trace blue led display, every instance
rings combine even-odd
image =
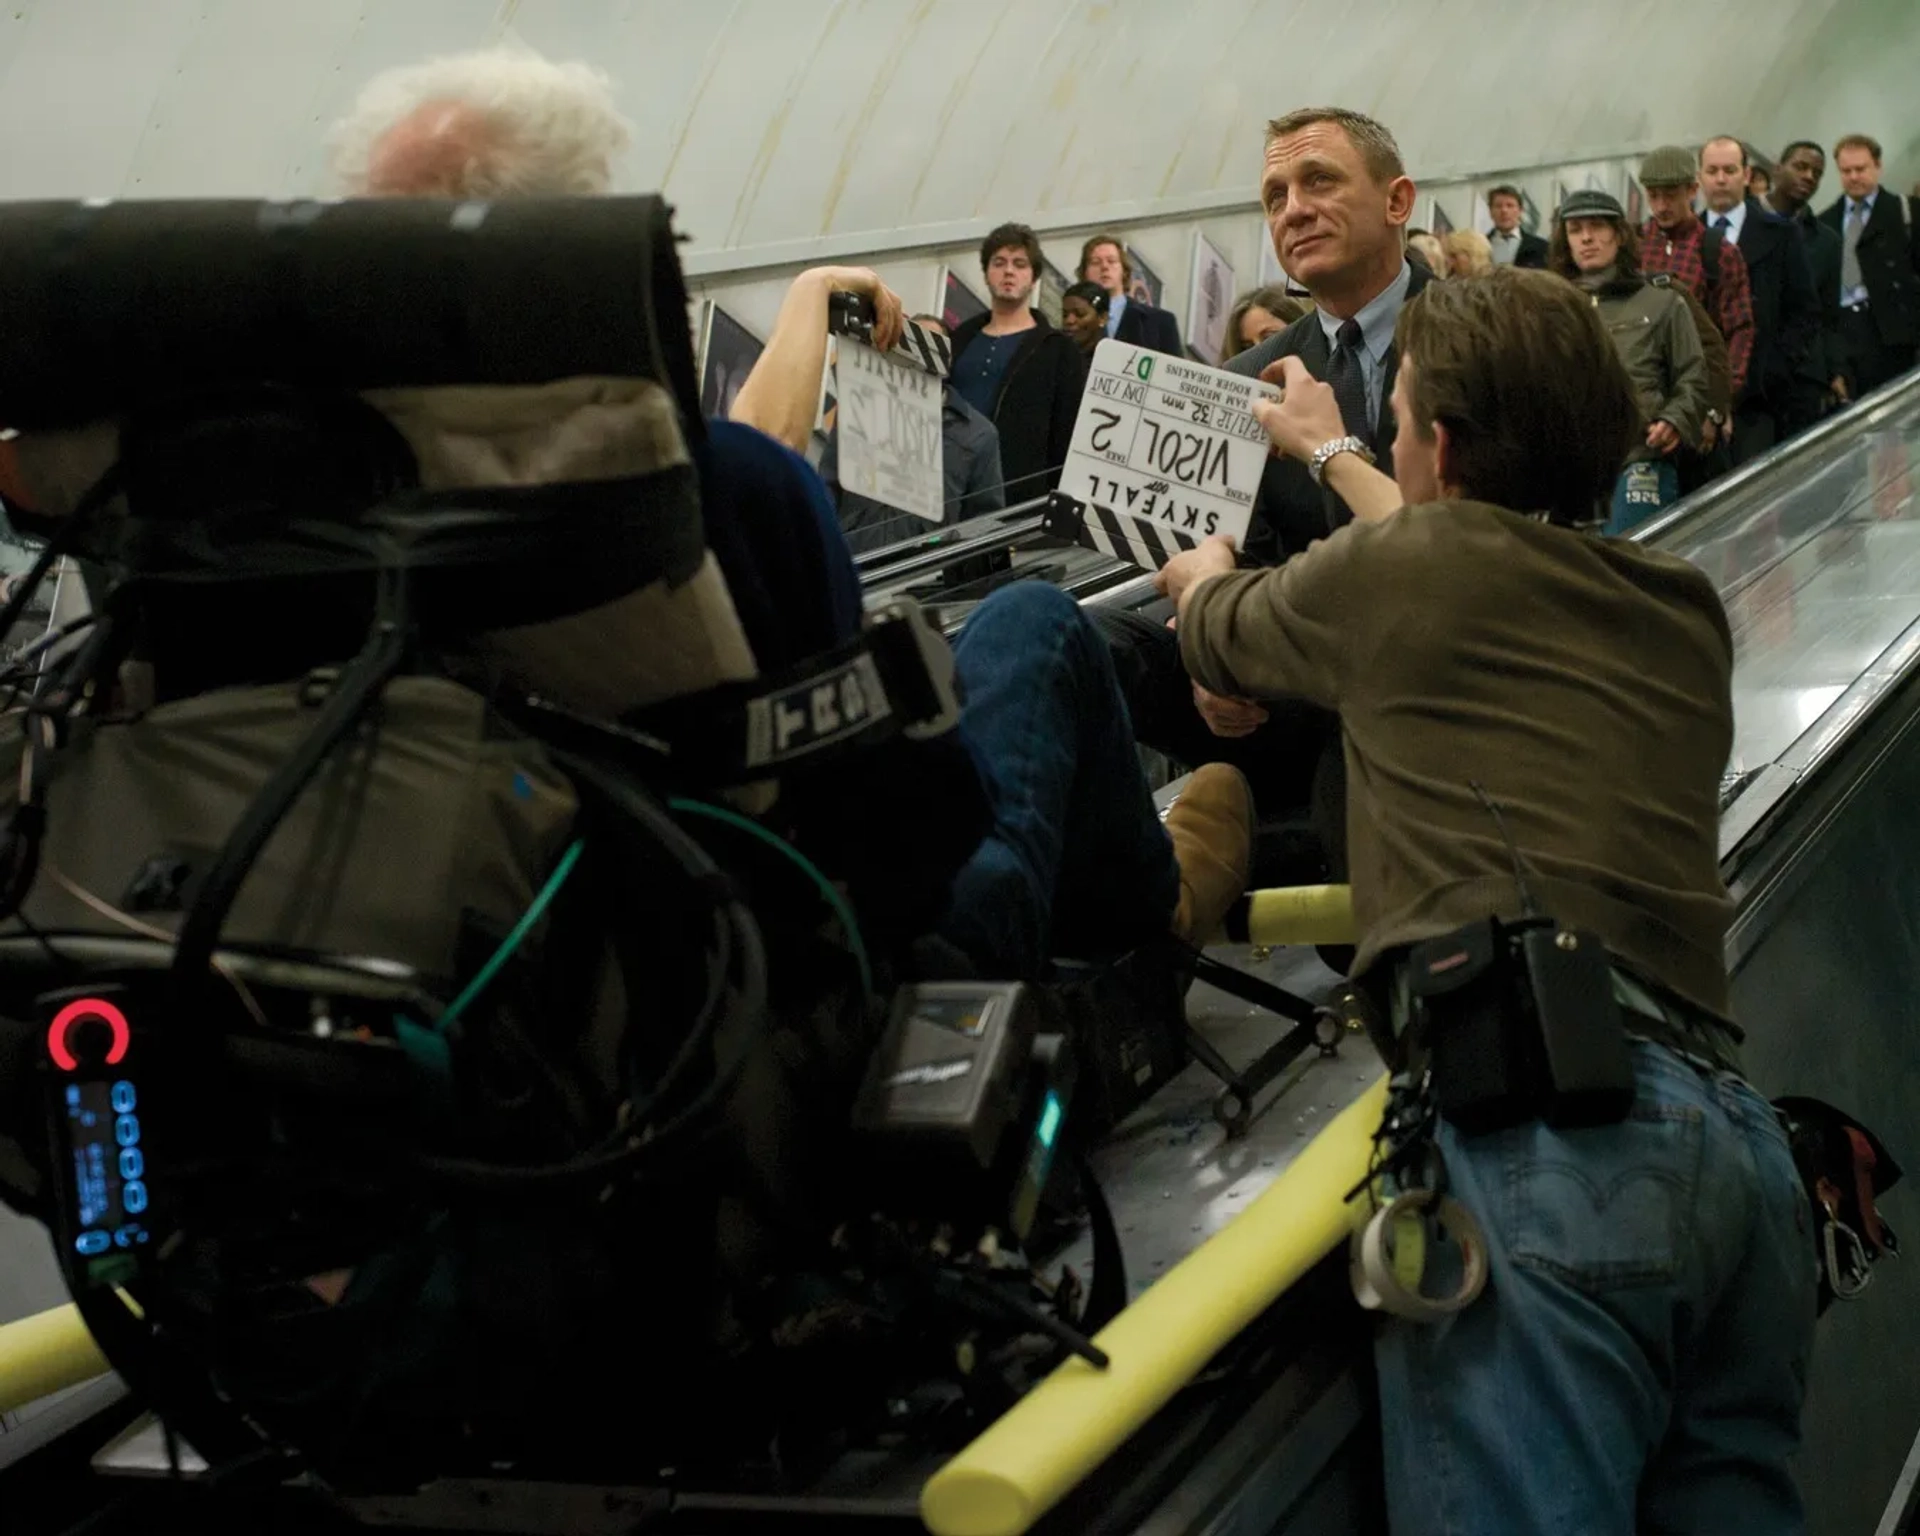
[[[74,1213],[79,1232],[75,1239],[76,1252],[88,1259],[148,1243],[151,1234],[134,1219],[147,1211],[149,1204],[142,1122],[135,1112],[139,1098],[134,1082],[120,1080],[109,1083],[95,1081],[67,1084],[65,1091],[74,1183]]]

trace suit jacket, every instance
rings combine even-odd
[[[1862,275],[1869,297],[1869,310],[1884,345],[1906,348],[1920,343],[1920,231],[1911,201],[1882,186],[1860,237],[1858,252]],[[1822,221],[1844,236],[1844,218],[1847,199],[1843,196],[1821,215]]]
[[[1185,357],[1175,316],[1168,311],[1129,299],[1115,330],[1114,339],[1178,357]]]
[[[1804,241],[1794,223],[1749,196],[1738,246],[1748,268],[1755,324],[1754,347],[1745,386],[1736,405],[1763,402],[1775,410],[1786,409],[1794,392],[1796,376],[1820,330],[1821,315],[1811,267]]]
[[[1353,519],[1350,510],[1331,491],[1315,485],[1304,464],[1276,453],[1267,463],[1243,555],[1259,564],[1277,564],[1304,550],[1311,543]],[[1286,329],[1229,360],[1225,366],[1231,371],[1256,377],[1270,364],[1286,356],[1298,356],[1314,378],[1323,378],[1333,355],[1317,311],[1310,311]],[[1381,465],[1389,466],[1397,428],[1390,401],[1397,369],[1397,348],[1389,348],[1385,358],[1382,401],[1372,447]],[[1418,266],[1413,266],[1407,297],[1409,301],[1435,279]]]
[[[1811,208],[1803,208],[1795,217],[1807,250],[1819,307],[1820,327],[1800,371],[1803,381],[1816,394],[1824,394],[1831,380],[1844,372],[1844,361],[1839,339],[1840,313],[1839,297],[1843,257],[1842,234],[1817,217]]]
[[[1549,242],[1543,237],[1522,232],[1519,246],[1512,264],[1516,267],[1543,270],[1547,269],[1549,257]]]

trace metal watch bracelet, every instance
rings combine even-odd
[[[1354,453],[1370,465],[1376,463],[1376,457],[1364,440],[1353,434],[1326,441],[1314,452],[1307,466],[1311,477],[1316,485],[1324,484],[1325,467],[1332,458],[1344,453]]]

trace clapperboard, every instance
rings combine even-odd
[[[1057,491],[1048,500],[1046,531],[1140,567],[1157,570],[1175,555],[1218,533],[1243,546],[1271,441],[1250,410],[1255,398],[1278,399],[1279,390],[1255,379],[1108,339],[1098,344]]]
[[[944,381],[951,367],[948,339],[908,321],[898,342],[884,355],[872,347],[872,302],[852,293],[836,292],[830,298],[829,331],[838,337],[831,402],[838,443],[838,476],[841,489],[938,525],[944,520],[943,435]]]
[[[950,343],[945,335],[929,331],[909,319],[905,324],[903,335],[885,356],[920,368],[942,380],[951,373]],[[873,339],[874,307],[869,299],[851,292],[837,291],[830,296],[828,326],[830,334],[848,337],[871,347]]]

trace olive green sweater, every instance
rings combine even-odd
[[[1718,870],[1718,790],[1732,742],[1731,634],[1715,589],[1692,565],[1621,542],[1565,530],[1478,502],[1410,507],[1381,522],[1344,527],[1277,570],[1241,572],[1207,581],[1189,597],[1178,632],[1190,674],[1215,693],[1256,698],[1294,696],[1340,711],[1348,772],[1348,848],[1359,943],[1358,974],[1388,949],[1442,934],[1478,917],[1521,915],[1511,863],[1493,819],[1470,787],[1477,781],[1503,813],[1539,905],[1560,921],[1596,932],[1632,968],[1722,1018],[1729,1004],[1723,944],[1731,907]]]

